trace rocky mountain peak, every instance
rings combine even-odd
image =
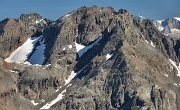
[[[19,18],[19,20],[24,21],[29,21],[27,20],[32,21],[33,19],[36,20],[40,19],[38,20],[42,19],[42,16],[38,15],[40,14],[34,13],[30,13],[32,14],[21,14]]]
[[[125,9],[121,9],[117,12],[111,7],[104,8],[95,6],[91,7],[84,6],[61,17],[55,21],[51,21],[43,18],[39,15],[31,14],[22,15],[19,20],[11,21],[16,23],[18,27],[9,26],[15,28],[12,33],[8,30],[3,30],[6,34],[0,31],[0,46],[1,52],[0,56],[3,61],[2,63],[3,73],[0,77],[5,77],[12,80],[12,82],[3,83],[3,85],[13,84],[10,88],[1,90],[0,100],[5,101],[1,106],[6,108],[5,103],[13,103],[13,107],[19,110],[37,110],[42,109],[59,110],[87,109],[94,110],[98,109],[103,110],[116,110],[122,109],[126,110],[133,109],[159,109],[163,110],[168,109],[178,110],[180,101],[179,96],[180,77],[179,58],[179,40],[174,40],[169,37],[162,34],[155,26],[151,20],[147,19],[141,22],[135,18]],[[5,67],[7,64],[15,63],[17,65],[10,66],[11,70]],[[35,20],[40,20],[37,24]],[[4,73],[8,74],[5,76]]]

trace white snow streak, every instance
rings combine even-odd
[[[169,76],[167,74],[163,74],[167,77]]]
[[[66,89],[64,90],[59,94],[57,98],[48,103],[39,109],[48,109],[53,105],[63,98],[64,95],[63,95],[66,91]]]
[[[60,90],[59,89],[63,86],[60,86],[56,91],[56,92]]]
[[[169,60],[171,63],[177,69],[178,73],[177,76],[179,76],[180,77],[180,66],[179,67],[176,65],[176,62],[175,62],[170,59]],[[179,65],[180,65],[180,64]]]
[[[76,75],[76,74],[73,70],[67,80],[65,80],[65,85],[69,83]]]
[[[66,48],[63,48],[64,51]]]
[[[146,43],[150,43],[146,40],[145,41]]]
[[[62,91],[63,92],[58,95],[58,97],[52,101],[48,103],[39,109],[49,109],[51,106],[58,102],[59,100],[63,99],[63,93],[65,93],[66,92],[66,89]],[[72,86],[72,84],[69,84],[69,82],[87,66],[88,64],[82,68],[80,71],[78,71],[76,74],[73,70],[67,80],[65,80],[65,85],[67,85],[67,87]],[[59,87],[56,91],[56,92],[59,91],[59,90],[62,86]],[[76,85],[73,86],[74,88]],[[67,84],[68,84],[68,85]]]
[[[151,46],[155,47],[155,46],[151,40]]]
[[[17,71],[9,70],[10,72],[15,73],[19,73]]]
[[[93,43],[87,46],[82,45],[75,42],[76,49],[78,53],[79,57],[81,57],[84,53],[95,45],[102,39],[102,35],[100,35]]]
[[[40,38],[41,37],[32,37],[34,38],[29,38],[24,44],[16,49],[9,57],[5,59],[6,62],[11,63],[15,62],[18,63],[22,63],[27,60],[27,59],[29,55],[32,51],[34,47],[34,46],[36,43]]]
[[[34,104],[32,105],[38,105],[40,103],[35,103],[35,101],[33,100],[30,101]]]
[[[43,69],[45,69],[50,66],[52,65],[50,64],[46,65],[45,66]]]
[[[72,86],[72,84],[70,84],[66,87],[68,87]]]
[[[71,15],[72,14],[66,14],[68,15],[64,15],[67,17]]]
[[[106,60],[110,59],[113,55],[114,54],[107,54],[106,56]]]
[[[44,20],[42,19],[40,20],[36,20],[36,24],[40,23],[40,22]]]
[[[176,85],[178,84],[174,83],[175,86],[178,86]]]

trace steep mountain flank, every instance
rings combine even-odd
[[[43,109],[56,110],[122,110],[134,110],[138,109],[143,110],[176,110],[180,109],[180,95],[179,97],[180,87],[179,48],[180,50],[179,40],[174,40],[169,37],[162,34],[156,27],[151,20],[143,20],[141,22],[134,17],[125,9],[121,9],[117,12],[111,7],[103,8],[95,6],[91,7],[86,7],[84,6],[61,17],[55,21],[44,19],[39,15],[33,14],[22,15],[18,20],[11,19],[13,23],[26,30],[29,33],[18,33],[21,39],[25,39],[17,46],[10,50],[7,45],[3,45],[1,50],[6,49],[7,55],[1,54],[2,70],[0,81],[4,81],[4,78],[12,77],[14,84],[7,82],[11,85],[8,89],[3,82],[1,85],[5,88],[1,93],[0,104],[3,105],[0,109],[35,110]],[[23,48],[31,36],[32,50],[27,52]],[[20,57],[19,55],[22,52],[26,52],[25,57],[19,64],[19,59],[22,59],[22,53]],[[1,29],[3,30],[7,23],[1,21]],[[6,39],[10,36],[5,36],[0,38]],[[6,61],[8,57],[13,63]],[[4,62],[9,67],[4,68]],[[41,59],[41,64],[36,60]],[[12,33],[12,37],[16,35],[16,33]],[[10,107],[9,109],[8,103],[12,103]],[[35,43],[33,39],[37,39]],[[3,75],[8,73],[8,76]],[[17,49],[18,46],[22,47]],[[10,54],[14,51],[14,54]],[[0,34],[2,35],[2,30]]]

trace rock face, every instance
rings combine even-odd
[[[35,110],[43,109],[58,110],[73,110],[77,109],[84,110],[134,110],[138,109],[143,110],[180,110],[180,95],[180,69],[178,66],[180,59],[180,42],[162,34],[156,27],[151,20],[144,20],[140,22],[125,9],[121,9],[117,12],[111,7],[103,8],[95,6],[91,7],[85,7],[85,6],[63,16],[55,21],[44,19],[39,14],[33,14],[21,15],[18,20],[8,19],[0,22],[1,30],[0,35],[5,35],[2,33],[7,32],[6,36],[0,37],[3,40],[9,39],[9,43],[14,40],[9,38],[9,34],[16,38],[18,35],[23,40],[15,47],[9,49],[8,45],[3,45],[0,42],[2,52],[6,52],[6,55],[2,54],[0,56],[2,61],[0,70],[2,70],[0,78],[2,77],[1,81],[6,78],[11,78],[13,83],[9,82],[5,82],[1,84],[3,88],[0,92],[0,105],[4,105],[0,109]],[[2,60],[6,58],[19,46],[23,44],[29,37],[40,36],[38,35],[43,35],[44,43],[46,48],[43,53],[45,57],[43,65],[9,64]],[[21,27],[27,31],[22,31],[22,33],[11,33],[6,27],[12,28],[16,24],[15,30]],[[31,54],[37,50],[37,47],[41,44],[37,43]],[[11,85],[7,89],[5,85]],[[11,25],[9,26],[7,21],[9,21]],[[5,64],[10,66],[5,68]],[[10,107],[6,104],[11,103]]]
[[[0,43],[1,41],[0,46],[1,50],[0,55],[3,59],[9,56],[12,51],[13,51],[18,47],[24,43],[31,35],[32,33],[27,29],[20,25],[16,20],[12,19],[8,19],[10,18],[6,19],[0,22],[0,40],[1,38]]]

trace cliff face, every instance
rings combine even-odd
[[[3,45],[2,47],[3,52],[7,52],[7,55],[1,54],[2,75],[2,79],[7,77],[5,73],[13,77],[14,83],[12,87],[4,89],[1,93],[1,99],[7,101],[2,103],[2,109],[11,109],[5,104],[12,103],[13,109],[21,110],[28,109],[26,110],[37,109],[64,110],[64,109],[71,110],[77,109],[88,110],[120,110],[118,109],[127,110],[134,109],[147,110],[177,110],[180,108],[179,104],[180,100],[180,81],[179,54],[179,40],[174,40],[158,31],[158,30],[150,20],[144,20],[141,22],[135,18],[126,10],[122,9],[117,12],[111,7],[103,8],[95,6],[91,7],[82,7],[54,21],[47,20],[36,14],[21,15],[21,17],[17,20],[7,20],[23,28],[28,33],[17,33],[21,39],[26,39],[19,44],[20,47],[29,37],[39,36],[42,35],[39,39],[44,39],[43,41],[39,40],[34,45],[32,51],[25,61],[20,64],[10,64],[4,61],[17,47],[13,47],[13,49],[8,48],[9,45]],[[43,53],[43,56],[38,56],[39,58],[44,57],[43,65],[27,65],[27,62],[31,63],[32,59],[38,54],[35,53]],[[1,29],[7,32],[10,31],[3,28],[8,24],[5,21],[1,21]],[[39,50],[40,46],[45,44],[45,48]],[[3,39],[8,39],[9,36],[4,36]],[[0,31],[1,36],[4,31]],[[11,33],[14,37],[16,33]],[[37,20],[39,22],[34,24]],[[25,38],[24,36],[29,36]],[[8,67],[3,66],[8,65]],[[11,69],[10,71],[6,69]]]

